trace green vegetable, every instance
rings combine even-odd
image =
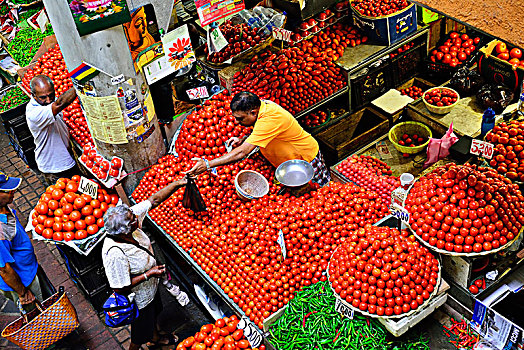
[[[282,316],[269,329],[270,335],[268,339],[278,350],[321,349],[329,349],[333,350],[344,349],[366,349],[387,350],[391,349],[406,350],[429,349],[429,339],[425,335],[415,331],[411,331],[400,340],[394,339],[380,323],[373,319],[355,314],[353,321],[344,317],[335,310],[335,297],[327,282],[321,282],[305,288],[301,291],[291,300]]]
[[[4,95],[0,100],[0,112],[2,113],[8,110],[16,107],[28,101],[29,101],[29,97],[18,87],[16,87],[7,91]]]
[[[7,48],[12,57],[16,60],[21,67],[26,66],[30,63],[43,42],[43,38],[53,34],[52,27],[48,26],[47,30],[43,34],[40,30],[36,30],[32,28],[26,28],[19,31],[13,40],[9,43]]]

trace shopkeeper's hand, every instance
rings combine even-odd
[[[191,177],[194,177],[206,171],[207,171],[207,166],[205,161],[201,158],[192,158],[193,161],[196,161],[196,164],[188,171],[184,173],[188,175]]]
[[[225,142],[226,146],[227,147],[231,147],[231,149],[235,148],[241,145],[242,144],[242,140],[240,138],[236,137],[232,137]]]
[[[155,277],[161,277],[165,274],[166,270],[165,265],[158,265],[151,268],[151,269],[146,272],[146,274],[148,278]]]

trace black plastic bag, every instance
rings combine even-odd
[[[182,202],[182,205],[187,208],[192,210],[194,212],[199,212],[206,211],[207,209],[204,201],[195,182],[191,177],[187,176],[187,181]]]
[[[477,70],[471,70],[465,67],[458,70],[453,76],[450,81],[449,87],[455,90],[459,93],[460,97],[465,97],[470,96],[476,93],[481,87],[484,82],[484,80]]]
[[[497,115],[501,114],[508,105],[510,104],[514,97],[514,93],[509,88],[502,86],[498,86],[490,84],[486,84],[479,90],[476,96],[483,108],[486,109],[490,107],[494,110]]]

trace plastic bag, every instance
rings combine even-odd
[[[450,154],[449,150],[452,145],[457,142],[459,138],[453,133],[453,123],[451,123],[450,127],[443,137],[440,139],[431,138],[428,145],[427,150],[427,159],[424,164],[424,168],[427,168],[429,166],[446,157]]]
[[[505,108],[510,104],[514,97],[514,94],[512,90],[506,87],[502,86],[498,86],[490,84],[486,84],[479,90],[476,96],[479,101],[484,109],[491,107],[495,112],[498,115],[502,114]]]
[[[187,182],[182,202],[183,206],[195,212],[201,212],[207,210],[205,203],[201,195],[195,182],[191,177],[187,176]]]
[[[453,76],[450,81],[449,86],[458,92],[461,97],[471,96],[478,91],[484,82],[484,79],[480,75],[477,70],[471,70],[465,67],[458,70]]]

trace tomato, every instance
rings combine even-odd
[[[522,53],[521,49],[517,48],[514,48],[510,50],[510,56],[511,58],[515,58],[520,60],[522,57]]]
[[[495,50],[498,55],[502,53],[506,53],[508,51],[507,48],[506,44],[502,42],[496,43]]]
[[[42,234],[41,234],[44,238],[49,239],[53,239],[53,230],[49,228],[46,228],[42,230]]]
[[[53,239],[57,241],[61,241],[63,240],[63,236],[62,232],[53,232],[52,237]]]
[[[75,232],[75,238],[76,240],[80,240],[86,238],[87,236],[87,231],[83,230],[79,230]]]
[[[63,239],[66,241],[70,241],[74,239],[75,239],[75,234],[73,232],[69,231],[68,232],[64,232],[63,235]]]

